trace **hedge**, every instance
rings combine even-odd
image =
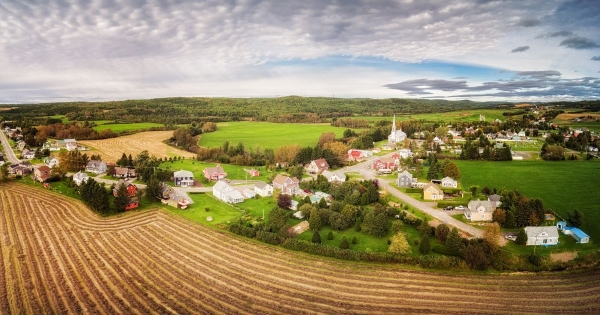
[[[444,255],[460,257],[461,256],[459,252],[448,247],[444,245],[438,244],[434,246],[433,246],[432,250],[436,253]]]
[[[421,188],[406,188],[406,193],[422,193],[423,191],[423,189]]]
[[[447,206],[453,206],[453,207],[457,206],[462,205],[466,207],[468,203],[469,202],[461,201],[439,201],[437,205],[439,208],[443,208]]]

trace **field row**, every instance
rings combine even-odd
[[[409,270],[393,265],[360,264],[323,259],[261,244],[193,223],[159,210],[133,213],[106,219],[98,217],[79,202],[33,187],[14,184],[0,186],[0,244],[3,252],[0,261],[0,313],[95,313],[102,314],[125,313],[143,314],[174,313],[281,313],[292,314],[315,313],[346,313],[367,314],[390,313],[565,313],[596,313],[600,311],[600,270],[572,273],[529,275],[486,275],[441,273]]]

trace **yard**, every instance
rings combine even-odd
[[[215,167],[218,163],[209,163],[198,161],[191,159],[186,159],[184,160],[179,160],[164,162],[159,166],[161,169],[165,169],[173,171],[185,170],[190,171],[194,174],[194,178],[199,181],[205,186],[213,186],[215,182],[206,183],[202,180],[204,179],[203,170],[208,167]],[[221,164],[221,166],[227,174],[227,179],[232,180],[248,180],[249,182],[258,180],[259,181],[268,181],[268,178],[271,173],[267,173],[264,167],[239,166],[228,164]],[[260,171],[260,176],[252,177],[244,171],[244,169],[251,169],[253,168]]]
[[[585,213],[583,230],[596,240],[600,239],[600,212],[597,207],[600,202],[600,184],[597,179],[600,172],[600,161],[560,161],[556,162],[542,161],[496,162],[474,161],[464,161],[456,160],[462,174],[460,181],[465,188],[474,185],[481,187],[515,189],[529,198],[541,198],[545,207],[553,210],[562,217],[566,218],[568,212],[577,209]]]
[[[242,210],[236,208],[229,204],[222,202],[215,198],[209,193],[190,193],[189,196],[195,202],[186,209],[178,209],[168,206],[164,206],[167,210],[181,216],[205,225],[217,225],[222,223],[226,224],[238,217],[242,215]],[[207,217],[212,217],[214,221],[207,221]],[[207,207],[209,211],[205,211]]]
[[[337,137],[342,137],[343,133],[347,128],[333,127],[328,124],[302,124],[258,122],[225,122],[216,124],[218,127],[216,132],[202,134],[199,142],[199,146],[204,147],[220,147],[225,141],[229,141],[232,145],[236,145],[241,141],[247,149],[253,149],[257,147],[275,149],[284,145],[297,144],[303,147],[316,145],[321,134],[328,132],[334,132]]]

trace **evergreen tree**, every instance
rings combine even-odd
[[[521,245],[526,245],[527,241],[527,235],[524,228],[520,230],[515,242],[516,244]]]
[[[426,219],[424,220],[422,220],[421,224],[417,228],[420,234],[424,236],[427,236],[431,234],[431,229]]]
[[[344,249],[349,249],[349,245],[347,240],[345,236],[344,236],[341,241],[339,248]]]
[[[329,231],[327,238],[328,240],[332,240],[334,239],[334,235],[333,235],[332,231]]]
[[[510,211],[506,211],[506,219],[504,223],[503,227],[508,228],[514,228],[516,225],[516,221],[515,217],[514,212],[509,210]]]
[[[155,177],[157,176],[151,176],[146,185],[145,195],[147,199],[151,202],[156,202],[160,201],[161,193],[161,184],[157,178]]]
[[[124,211],[126,206],[128,205],[130,201],[130,197],[128,196],[127,185],[123,183],[116,188],[116,195],[113,202],[115,207],[118,211]]]
[[[447,239],[446,240],[445,245],[451,249],[456,251],[459,252],[463,249],[463,244],[457,228],[453,227],[448,235]]]
[[[323,209],[328,208],[327,202],[326,202],[325,198],[321,198],[318,205],[319,207],[319,208]]]
[[[424,235],[421,240],[419,248],[419,250],[421,254],[425,254],[429,253],[430,249],[430,241],[428,236],[426,235]]]
[[[583,224],[583,218],[584,216],[582,212],[576,209],[571,213],[568,214],[568,221],[572,226],[579,227]]]
[[[358,242],[358,240],[356,236],[354,236],[352,240],[352,244],[357,244]]]
[[[310,213],[310,216],[309,221],[308,219],[310,229],[314,231],[318,231],[322,225],[321,220],[319,213],[317,209],[313,209]]]
[[[437,226],[435,230],[435,237],[442,242],[445,242],[450,231],[450,229],[447,225],[442,223]]]
[[[312,238],[312,242],[315,243],[321,244],[321,237],[318,231],[314,231]]]

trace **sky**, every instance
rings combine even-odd
[[[1,0],[0,5],[0,103],[36,103],[66,101],[95,101],[187,96],[212,97],[277,97],[290,95],[309,96],[377,98],[426,98],[433,99],[519,102],[600,99],[600,0],[497,0],[398,0],[394,1],[256,0],[180,0],[39,0]]]

